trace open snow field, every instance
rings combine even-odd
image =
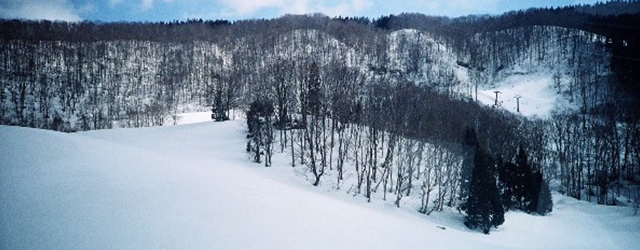
[[[494,84],[485,86],[478,92],[478,101],[486,105],[495,106],[496,95],[493,91],[500,91],[498,98],[498,103],[499,107],[513,113],[518,113],[524,116],[531,117],[536,116],[542,118],[548,118],[554,109],[568,110],[572,108],[576,105],[570,103],[565,96],[560,93],[554,88],[553,79],[553,73],[547,69],[538,69],[538,71],[523,73],[521,69],[517,69],[516,72],[509,75],[504,79]],[[563,78],[562,82],[564,86],[568,80]],[[519,104],[519,113],[518,111],[518,96],[520,97]]]
[[[188,114],[181,123],[193,123],[186,125],[150,128],[104,130],[69,134],[35,129],[0,126],[0,249],[608,249],[637,249],[640,244],[640,216],[634,216],[631,208],[595,205],[554,194],[554,212],[545,217],[516,212],[507,212],[505,225],[487,235],[467,230],[462,224],[463,217],[454,211],[422,215],[407,206],[400,209],[381,201],[366,204],[362,198],[311,186],[291,166],[276,163],[270,169],[251,162],[246,155],[242,120],[219,123],[209,122],[210,113]]]

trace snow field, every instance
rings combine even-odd
[[[373,203],[366,203],[361,195],[354,196],[342,190],[332,189],[330,180],[321,188],[313,187],[304,180],[302,167],[293,168],[286,163],[287,154],[275,154],[273,167],[267,168],[251,162],[245,154],[244,122],[240,120],[218,123],[209,122],[210,112],[183,115],[188,125],[150,128],[105,130],[68,134],[34,129],[0,126],[0,245],[0,249],[417,249],[632,249],[640,245],[640,216],[632,216],[631,208],[599,206],[554,194],[554,211],[548,216],[534,216],[518,212],[507,212],[505,224],[488,236],[467,230],[462,223],[463,216],[452,209],[426,216],[416,212],[410,199],[398,210],[391,200],[373,199]]]
[[[494,91],[500,91],[498,98],[499,107],[513,113],[517,113],[517,101],[516,97],[520,95],[520,114],[527,117],[531,117],[548,118],[554,109],[570,109],[573,105],[560,93],[558,93],[553,84],[553,74],[550,70],[542,69],[538,69],[531,72],[525,73],[517,73],[510,74],[504,79],[492,85],[482,86],[478,94],[478,101],[486,105],[492,106],[495,105],[495,95]],[[564,86],[566,79],[563,79],[561,86]]]

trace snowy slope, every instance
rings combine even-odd
[[[494,91],[500,91],[498,98],[498,107],[506,110],[510,112],[520,114],[524,116],[531,117],[548,118],[553,110],[570,110],[576,108],[566,98],[554,88],[552,71],[544,68],[533,68],[525,71],[518,69],[510,69],[504,78],[492,84],[482,86],[478,92],[478,101],[486,105],[494,106],[496,96]],[[565,86],[567,80],[564,76],[561,80],[561,86]],[[519,113],[517,99],[518,95],[520,97],[519,104]]]
[[[495,91],[503,92],[499,97],[499,108],[528,117],[548,118],[552,111],[575,113],[580,99],[571,104],[567,99],[578,98],[577,90],[568,88],[581,80],[575,79],[581,71],[588,70],[603,76],[612,74],[610,66],[610,52],[606,50],[606,37],[580,30],[560,27],[536,26],[476,34],[475,38],[479,44],[489,44],[499,41],[510,41],[513,32],[525,34],[532,31],[533,36],[521,35],[524,39],[519,42],[508,42],[494,54],[488,54],[488,59],[484,59],[478,95],[478,101],[487,105],[494,106],[495,102]],[[456,74],[461,82],[475,85],[474,79],[465,80],[465,72],[468,77],[478,73],[473,69],[464,69]],[[521,96],[520,112],[517,112],[517,105],[515,96]],[[533,37],[545,37],[542,42],[529,40]],[[466,55],[462,55],[459,60],[466,62],[470,60]],[[578,61],[585,62],[585,64],[575,63]]]
[[[106,130],[69,134],[26,128],[0,126],[0,249],[417,249],[632,249],[640,244],[640,216],[632,216],[629,208],[597,206],[556,195],[554,212],[548,217],[533,216],[521,213],[508,213],[505,224],[489,236],[466,230],[460,221],[462,217],[455,212],[437,213],[425,216],[408,209],[398,209],[382,202],[370,204],[339,192],[329,193],[313,187],[300,178],[290,166],[276,165],[270,169],[250,162],[244,152],[244,139],[242,121],[193,123],[200,117],[206,120],[207,114],[189,116],[189,125],[151,128]],[[435,226],[447,226],[447,231]]]

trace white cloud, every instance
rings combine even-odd
[[[366,0],[352,0],[333,6],[324,6],[320,7],[321,12],[329,16],[355,16],[361,13],[366,10],[372,6],[372,4]]]
[[[259,10],[267,8],[282,8],[288,5],[294,4],[298,1],[292,0],[218,0],[229,12],[233,12],[233,14],[244,15],[248,15],[253,14]],[[300,1],[301,2],[305,2],[304,4],[298,3],[298,5],[306,5],[306,0]]]
[[[514,0],[398,0],[394,1],[384,0],[371,0],[376,8],[372,8],[372,13],[379,15],[398,14],[403,12],[420,13],[431,15],[458,16],[472,14],[489,14],[498,12],[500,3],[506,1],[516,1]]]
[[[320,12],[330,16],[344,15],[348,15],[352,16],[360,13],[371,6],[370,0],[219,0],[219,3],[223,5],[227,15],[239,15],[246,16],[251,15],[263,10],[270,9],[275,10],[281,14],[303,14]]]
[[[145,10],[151,9],[153,6],[153,4],[154,0],[142,0],[142,9]]]
[[[11,19],[28,19],[39,20],[43,19],[50,20],[77,21],[82,20],[76,8],[67,0],[3,0],[0,4],[0,18]]]
[[[448,6],[454,6],[458,9],[466,11],[477,12],[495,12],[498,8],[498,2],[501,0],[481,0],[483,1],[475,0],[448,0]]]
[[[414,0],[414,2],[419,5],[419,9],[415,12],[422,12],[437,15],[443,15],[456,16],[470,14],[485,14],[498,12],[499,2],[504,0],[449,0],[445,1],[439,0]]]
[[[158,0],[136,0],[136,2],[139,2],[141,10],[149,10],[153,8],[155,2],[160,1]],[[109,0],[109,6],[113,8],[114,7],[120,4],[122,4],[126,2],[123,0]],[[173,0],[163,0],[161,1],[168,2],[173,2]]]

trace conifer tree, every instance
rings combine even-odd
[[[473,167],[474,169],[474,159],[476,151],[478,144],[476,133],[474,129],[468,127],[465,132],[465,136],[463,142],[463,160],[460,177],[460,193],[459,197],[460,201],[460,209],[464,210],[464,203],[466,202],[468,195],[471,182]]]
[[[519,207],[519,202],[516,195],[516,189],[518,185],[518,166],[510,162],[498,164],[499,184],[503,206],[507,210],[514,208]]]
[[[247,123],[248,131],[247,138],[249,139],[247,143],[247,152],[252,154],[255,162],[257,163],[261,163],[261,155],[265,155],[265,166],[267,167],[271,165],[272,146],[273,138],[272,117],[274,113],[274,109],[273,105],[270,101],[262,100],[258,100],[251,103],[248,111],[247,112]]]
[[[479,229],[487,235],[490,231],[491,227],[496,227],[500,225],[504,222],[504,212],[500,198],[500,194],[496,182],[496,172],[494,168],[494,160],[480,147],[475,138],[475,132],[468,134],[469,138],[468,142],[475,142],[475,150],[471,180],[466,201],[462,207],[466,214],[465,225],[472,229]]]
[[[540,185],[540,190],[539,197],[537,205],[537,209],[536,211],[538,214],[545,215],[551,212],[553,208],[553,203],[551,194],[549,186],[546,180],[542,179]]]
[[[541,183],[542,177],[540,173],[534,174],[534,173],[528,161],[528,157],[526,152],[523,146],[520,146],[518,153],[516,157],[516,164],[518,167],[518,181],[517,185],[516,198],[519,203],[519,208],[524,211],[530,213],[536,211],[537,204],[539,192],[539,183]]]

